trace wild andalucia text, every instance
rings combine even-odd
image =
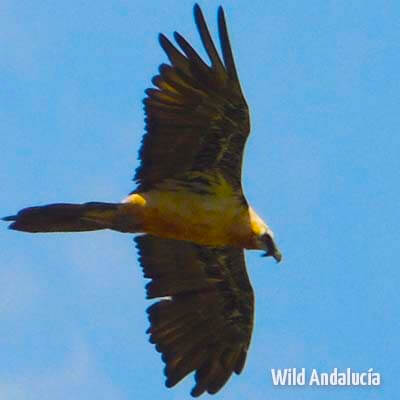
[[[329,372],[320,372],[316,369],[307,372],[305,368],[286,368],[282,369],[271,369],[271,375],[273,386],[379,386],[381,382],[381,378],[380,373],[375,371],[371,368],[365,371],[354,371],[349,368],[342,370],[335,368]]]

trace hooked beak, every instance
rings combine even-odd
[[[262,253],[262,257],[265,257],[272,256],[276,261],[278,264],[282,259],[282,254],[279,250],[279,249],[275,247],[273,251],[274,252],[268,252],[268,251],[263,254]]]
[[[266,251],[262,256],[264,257],[271,256],[275,258],[276,262],[278,262],[279,263],[282,259],[282,254],[276,245],[274,239],[272,232],[266,232],[258,238],[257,245],[258,243],[258,249],[266,250]]]

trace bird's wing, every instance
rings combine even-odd
[[[162,358],[165,363],[166,386],[170,388],[194,370],[196,384],[191,393],[195,397],[205,392],[216,393],[224,385],[233,372],[239,374],[243,369],[251,336],[253,324],[253,291],[248,278],[242,249],[227,247],[216,248],[200,246],[190,242],[159,238],[148,235],[135,237],[145,277],[152,279],[146,286],[148,298],[164,297],[147,309],[151,325],[148,331],[151,341],[162,354]]]
[[[170,65],[162,64],[157,75],[153,79],[154,88],[147,89],[144,101],[146,117],[146,131],[139,154],[141,163],[136,171],[135,178],[141,191],[150,189],[167,178],[178,178],[182,180],[195,176],[197,171],[207,171],[212,174],[221,174],[232,186],[241,192],[241,170],[243,151],[249,131],[249,114],[247,105],[241,90],[228,36],[223,9],[218,9],[218,24],[223,62],[219,56],[211,37],[199,5],[195,5],[194,10],[195,21],[207,54],[211,62],[210,66],[205,63],[190,45],[179,33],[175,32],[174,37],[182,52],[177,49],[164,35],[160,34],[159,40],[170,61]]]

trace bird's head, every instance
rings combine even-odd
[[[263,257],[272,256],[279,263],[282,259],[282,254],[276,245],[275,241],[274,240],[272,232],[266,232],[259,236],[258,236],[256,241],[259,249],[262,250],[266,250],[266,252],[262,255]]]
[[[250,206],[249,211],[250,222],[253,233],[253,248],[267,251],[262,255],[265,257],[270,256],[274,257],[277,262],[280,262],[282,258],[282,255],[276,244],[274,239],[274,235],[272,231],[269,227],[257,214]]]

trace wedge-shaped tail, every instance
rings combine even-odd
[[[120,205],[119,204],[96,202],[91,202],[82,204],[75,204],[61,203],[25,208],[21,210],[15,215],[3,218],[3,220],[13,222],[9,225],[9,229],[28,232],[66,232],[89,231],[102,229],[113,228],[115,218]]]

